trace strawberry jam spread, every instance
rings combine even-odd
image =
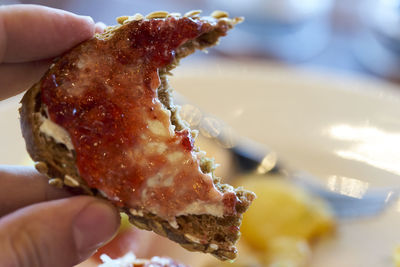
[[[117,205],[137,209],[145,209],[169,221],[176,216],[188,214],[211,214],[215,216],[233,215],[238,200],[233,191],[222,193],[215,188],[211,175],[202,173],[199,166],[199,156],[193,150],[193,140],[188,130],[176,131],[170,122],[170,113],[157,99],[157,89],[160,85],[159,69],[164,68],[174,60],[176,49],[186,42],[194,39],[218,27],[219,34],[224,35],[228,27],[221,27],[214,21],[170,17],[165,19],[157,19],[133,21],[122,26],[115,35],[107,39],[95,38],[79,46],[59,59],[46,75],[42,84],[42,101],[47,107],[49,118],[68,132],[75,150],[77,168],[81,176],[90,187],[98,189]]]

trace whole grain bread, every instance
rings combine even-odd
[[[241,223],[242,215],[247,209],[254,198],[254,194],[241,188],[234,189],[229,185],[220,183],[220,179],[213,174],[215,166],[212,160],[204,157],[200,162],[201,170],[205,173],[212,173],[213,180],[216,187],[221,193],[233,189],[239,201],[236,207],[236,214],[231,216],[218,217],[210,215],[191,215],[177,216],[175,225],[145,210],[130,210],[127,206],[119,209],[128,215],[132,224],[142,229],[153,231],[178,243],[187,250],[209,253],[222,260],[235,259],[237,252],[235,245],[240,235],[238,229]],[[42,79],[28,90],[21,101],[22,105],[20,111],[22,132],[25,139],[28,152],[36,164],[37,170],[47,176],[50,184],[68,189],[80,194],[87,194],[101,197],[105,197],[97,190],[89,187],[81,177],[75,163],[76,155],[74,150],[66,143],[43,134],[40,128],[48,115],[46,109],[41,102],[41,85],[48,72]],[[168,83],[167,76],[173,68],[177,66],[180,59],[192,53],[197,49],[202,50],[216,44],[221,36],[225,35],[227,30],[242,20],[238,18],[229,19],[225,12],[218,11],[207,17],[199,17],[198,11],[192,11],[182,16],[165,12],[155,12],[145,17],[138,14],[134,16],[117,18],[119,25],[110,27],[102,34],[98,34],[92,39],[82,43],[64,55],[54,60],[57,62],[72,53],[79,53],[86,47],[92,45],[94,38],[112,42],[121,31],[135,26],[134,22],[139,20],[164,19],[170,16],[174,16],[179,19],[188,17],[193,20],[200,20],[213,26],[210,31],[184,43],[175,51],[176,55],[174,61],[166,67],[159,70],[161,84],[157,91],[158,98],[165,108],[171,111],[171,122],[178,130],[188,128],[187,124],[180,119],[177,106],[173,102],[171,94],[172,90]]]

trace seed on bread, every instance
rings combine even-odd
[[[123,16],[119,17],[116,19],[118,23],[122,25],[128,23],[132,21],[136,21],[141,20],[145,17],[142,14],[138,13],[134,14],[136,15],[130,16]]]
[[[143,212],[140,210],[133,209],[129,209],[130,213],[135,216],[144,216]]]
[[[213,12],[212,11],[211,16],[217,19],[225,18],[229,17],[229,14],[228,13],[224,11],[217,10]]]
[[[163,11],[157,11],[150,13],[144,18],[148,19],[165,18],[168,16],[169,12]]]
[[[36,170],[41,173],[46,173],[48,172],[48,168],[45,162],[37,162],[35,165]]]
[[[212,243],[212,244],[209,245],[209,248],[212,250],[218,250],[218,245]]]
[[[200,239],[195,237],[195,236],[188,234],[183,235],[190,241],[196,243],[200,243]]]
[[[134,21],[143,20],[144,18],[144,16],[142,14],[138,13],[136,13],[136,14],[132,16],[132,21]]]
[[[203,11],[201,10],[193,10],[191,11],[190,11],[184,14],[184,17],[190,17],[194,18],[195,17],[200,17],[196,15],[198,15]]]
[[[120,16],[122,17],[118,17],[116,20],[118,23],[122,25],[125,21],[129,19],[129,16]]]
[[[64,184],[71,187],[77,187],[81,184],[78,181],[69,175],[65,175],[64,178]]]
[[[58,188],[62,188],[64,184],[62,180],[63,179],[57,178],[51,178],[53,179],[49,179],[48,183],[53,186],[57,187]]]

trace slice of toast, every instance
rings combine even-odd
[[[65,186],[74,192],[88,194],[108,199],[129,216],[131,223],[139,228],[153,231],[174,241],[189,250],[210,253],[222,260],[234,259],[237,253],[235,245],[240,235],[239,228],[243,214],[255,196],[252,192],[220,183],[220,179],[213,174],[216,165],[191,143],[196,134],[179,118],[179,108],[173,103],[167,77],[171,69],[178,65],[180,59],[192,53],[197,49],[201,50],[216,44],[221,36],[242,20],[238,18],[229,19],[226,13],[218,11],[207,17],[199,17],[196,10],[181,16],[175,13],[155,12],[145,17],[139,15],[118,18],[119,25],[107,28],[105,32],[79,45],[57,59],[39,82],[32,86],[23,97],[20,110],[22,131],[29,153],[36,164],[36,170],[49,176],[49,183],[58,186]],[[154,140],[169,140],[154,150],[163,153],[162,157],[146,156]],[[161,139],[162,126],[166,123],[160,118],[167,118],[166,133],[169,139]],[[185,156],[184,160],[168,163],[175,156],[177,151]],[[167,177],[175,169],[179,171],[172,181]],[[166,172],[157,171],[161,166],[171,166]],[[190,171],[183,171],[185,165],[194,165]],[[151,114],[151,121],[142,118]],[[130,173],[125,170],[127,163]]]

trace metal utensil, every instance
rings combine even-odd
[[[280,160],[275,152],[264,149],[261,144],[257,144],[247,139],[246,142],[240,142],[235,146],[228,149],[235,161],[237,170],[244,174],[254,173],[263,174],[278,173],[297,185],[302,187],[309,192],[318,196],[325,200],[331,207],[338,218],[342,219],[374,216],[382,212],[399,197],[399,188],[390,188],[368,189],[360,196],[356,197],[347,195],[332,191],[323,186],[319,183],[317,183],[318,179],[305,171],[294,170],[290,168]]]

